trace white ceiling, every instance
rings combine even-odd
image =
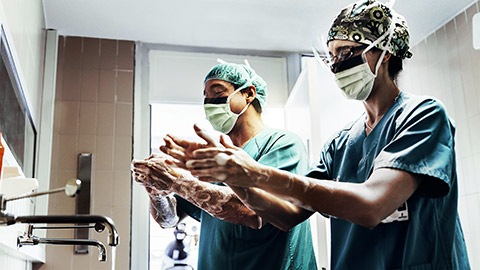
[[[353,0],[201,0],[47,0],[43,0],[47,27],[57,29],[60,35],[82,36],[121,39],[163,44],[220,48],[296,52],[309,52],[312,40],[321,34],[325,34],[337,13]],[[472,0],[397,0],[394,9],[406,18],[411,30],[411,43],[415,44],[476,1]]]

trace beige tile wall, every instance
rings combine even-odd
[[[480,51],[473,49],[472,38],[472,16],[480,11],[478,1],[433,33],[413,48],[414,57],[406,62],[405,69],[400,79],[400,85],[402,89],[421,94],[425,94],[437,97],[444,103],[450,116],[454,119],[456,126],[456,140],[457,168],[459,179],[459,211],[464,231],[472,269],[480,269],[480,209],[480,175],[477,170],[480,166],[480,142],[478,141],[480,132]]]
[[[94,159],[91,201],[91,214],[106,215],[113,218],[120,235],[120,244],[117,250],[116,269],[129,269],[130,199],[131,193],[130,162],[132,158],[132,110],[133,88],[134,42],[76,37],[61,37],[59,39],[59,47],[55,112],[51,187],[62,186],[67,180],[76,176],[78,154],[84,152],[93,153]],[[47,263],[39,269],[110,269],[111,250],[107,246],[107,263],[97,262],[98,250],[91,247],[88,255],[74,255],[72,246],[48,246],[47,251]],[[76,200],[58,195],[50,197],[49,214],[74,214]],[[73,230],[49,230],[47,237],[73,237]],[[98,239],[107,245],[107,231],[100,234],[90,231],[91,238]]]

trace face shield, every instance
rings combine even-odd
[[[321,65],[325,67],[333,73],[337,73],[354,67],[362,64],[367,62],[364,53],[369,45],[363,44],[356,45],[343,47],[333,53],[329,51],[325,41],[318,41],[321,39],[317,39],[317,40],[312,47],[313,52],[316,59]]]

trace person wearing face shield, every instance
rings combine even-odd
[[[315,53],[330,69],[338,86],[346,97],[364,103],[365,113],[332,136],[324,146],[317,165],[303,177],[263,165],[245,155],[242,149],[223,140],[222,147],[211,147],[195,150],[186,164],[190,172],[201,180],[213,182],[222,181],[232,187],[239,187],[262,190],[306,209],[319,212],[331,218],[331,269],[470,269],[465,243],[457,209],[458,193],[455,152],[455,127],[442,103],[433,97],[419,96],[400,90],[395,80],[402,67],[403,59],[412,57],[409,47],[409,34],[405,19],[387,5],[373,0],[362,0],[346,7],[338,15],[330,28],[327,41],[328,53]],[[220,155],[223,163],[214,163]]]
[[[201,222],[198,264],[198,270],[251,269],[317,269],[311,236],[310,225],[307,219],[312,212],[260,190],[238,187],[230,187],[222,183],[212,184],[199,181],[184,169],[192,151],[201,148],[222,146],[199,128],[195,126],[196,133],[207,142],[205,144],[189,142],[170,135],[165,140],[165,145],[161,147],[161,151],[169,156],[155,155],[146,159],[132,162],[135,179],[145,185],[151,197],[151,214],[163,228],[174,226],[186,214]],[[267,97],[267,83],[248,65],[223,62],[210,70],[204,81],[204,108],[206,117],[215,130],[228,135],[233,144],[243,148],[245,154],[260,163],[293,173],[305,174],[308,168],[306,149],[298,136],[288,131],[271,128],[264,125],[261,116]],[[175,192],[174,196],[165,194]]]

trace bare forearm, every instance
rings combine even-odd
[[[256,188],[244,188],[231,186],[231,188],[245,205],[256,212],[260,216],[264,222],[268,222],[281,230],[287,231],[308,218],[313,212],[304,209],[264,191]]]
[[[419,182],[410,174],[402,171],[388,169],[375,171],[369,179],[362,183],[354,183],[338,182],[314,179],[289,173],[271,168],[268,171],[268,176],[260,179],[255,185],[262,189],[301,207],[350,221],[366,227],[374,227],[382,220],[391,213],[410,197],[418,186]]]
[[[225,186],[220,186],[195,180],[179,180],[173,184],[172,189],[176,194],[205,211],[214,217],[218,218],[231,223],[238,224],[256,229],[261,228],[262,223],[260,217],[253,211],[244,205],[230,188]]]

